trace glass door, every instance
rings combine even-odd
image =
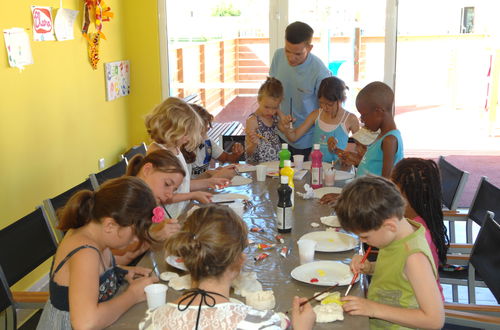
[[[166,0],[170,95],[181,97],[198,94],[207,110],[215,115],[237,98],[256,94],[258,88],[267,75],[269,68],[269,1],[235,0]]]
[[[500,29],[496,14],[500,8],[498,1],[467,1],[445,0],[438,1],[426,0],[417,1],[407,0],[399,0],[396,76],[396,121],[405,138],[405,150],[407,155],[421,155],[427,157],[451,154],[477,154],[481,155],[500,154],[500,138],[494,134],[499,122],[496,112],[498,96],[498,78],[494,82],[493,70],[500,65],[498,56]]]

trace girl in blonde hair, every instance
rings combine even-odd
[[[261,311],[240,303],[230,302],[229,295],[232,281],[238,276],[246,258],[244,250],[248,244],[248,230],[246,225],[238,215],[230,208],[226,206],[208,206],[195,210],[187,219],[182,229],[166,242],[167,253],[183,258],[185,265],[191,276],[193,290],[188,291],[173,303],[168,303],[158,308],[146,318],[143,329],[175,329],[179,330],[196,329],[286,329],[290,324],[289,320],[282,314],[276,313],[270,310]],[[315,315],[310,303],[300,307],[299,303],[307,299],[295,297],[293,301],[292,318],[293,328],[298,330],[305,329],[312,329],[315,319]]]
[[[182,212],[190,200],[196,200],[202,203],[209,203],[212,194],[204,191],[198,191],[204,189],[227,185],[230,182],[224,178],[212,178],[196,180],[191,180],[190,171],[184,157],[180,151],[181,146],[185,147],[187,151],[194,151],[203,141],[206,129],[203,121],[200,117],[187,103],[180,99],[175,97],[170,97],[154,108],[151,113],[146,116],[145,123],[148,132],[153,142],[148,149],[148,153],[156,150],[163,149],[172,152],[180,161],[186,174],[182,182],[177,191],[165,206],[169,216],[175,218]]]

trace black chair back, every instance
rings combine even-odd
[[[500,215],[500,189],[491,183],[487,181],[487,177],[482,177],[480,181],[479,185],[474,198],[470,207],[468,217],[481,226],[486,216],[486,212],[490,211],[496,214]]]
[[[13,285],[49,258],[55,254],[57,248],[57,244],[42,208],[40,206],[34,211],[8,226],[0,230],[0,263],[5,273],[8,286]]]
[[[143,142],[142,144],[135,146],[132,147],[123,154],[122,157],[123,158],[127,161],[127,164],[131,159],[132,157],[138,154],[146,155],[147,151],[147,147],[145,143]]]
[[[127,163],[124,158],[117,163],[102,171],[94,174],[90,174],[90,179],[95,190],[97,190],[101,184],[110,179],[116,178],[122,176],[126,173]]]
[[[481,228],[471,252],[470,261],[477,272],[495,297],[498,303],[500,304],[500,280],[499,276],[500,272],[500,226],[498,222],[494,220],[494,213],[487,211]]]
[[[15,309],[13,308],[14,302],[10,289],[1,266],[0,267],[0,314],[4,313],[3,314],[5,319],[0,324],[4,323],[3,329],[16,329],[17,319]]]
[[[222,138],[222,147],[226,152],[230,153],[231,151],[232,145],[237,142],[242,144],[243,148],[245,148],[245,135],[223,135]],[[244,152],[238,160],[239,161],[245,161],[245,154]]]
[[[469,173],[461,170],[456,167],[444,159],[441,155],[438,161],[438,166],[440,170],[442,193],[442,201],[444,206],[451,210],[456,210],[461,195],[464,187],[468,179]]]

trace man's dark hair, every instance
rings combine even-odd
[[[308,24],[298,21],[295,22],[288,25],[285,31],[285,37],[287,41],[293,44],[298,44],[303,42],[310,43],[312,39],[314,31]]]

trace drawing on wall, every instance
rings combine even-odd
[[[103,64],[105,65],[106,93],[106,100],[111,101],[117,98],[131,94],[130,93],[130,65],[128,60],[123,61],[119,61],[107,63]]]
[[[54,35],[53,26],[52,15],[51,11],[52,7],[32,6],[31,7],[33,19],[33,37],[34,41],[46,41],[55,40]]]
[[[62,8],[58,8],[54,21],[54,28],[56,37],[58,41],[73,40],[74,38],[74,34],[73,29],[74,23],[79,11]]]
[[[5,45],[7,50],[8,58],[9,63],[10,67],[16,67],[20,69],[20,70],[24,69],[24,65],[34,64],[30,44],[29,37],[24,28],[12,28],[10,29],[5,29],[3,32]]]

